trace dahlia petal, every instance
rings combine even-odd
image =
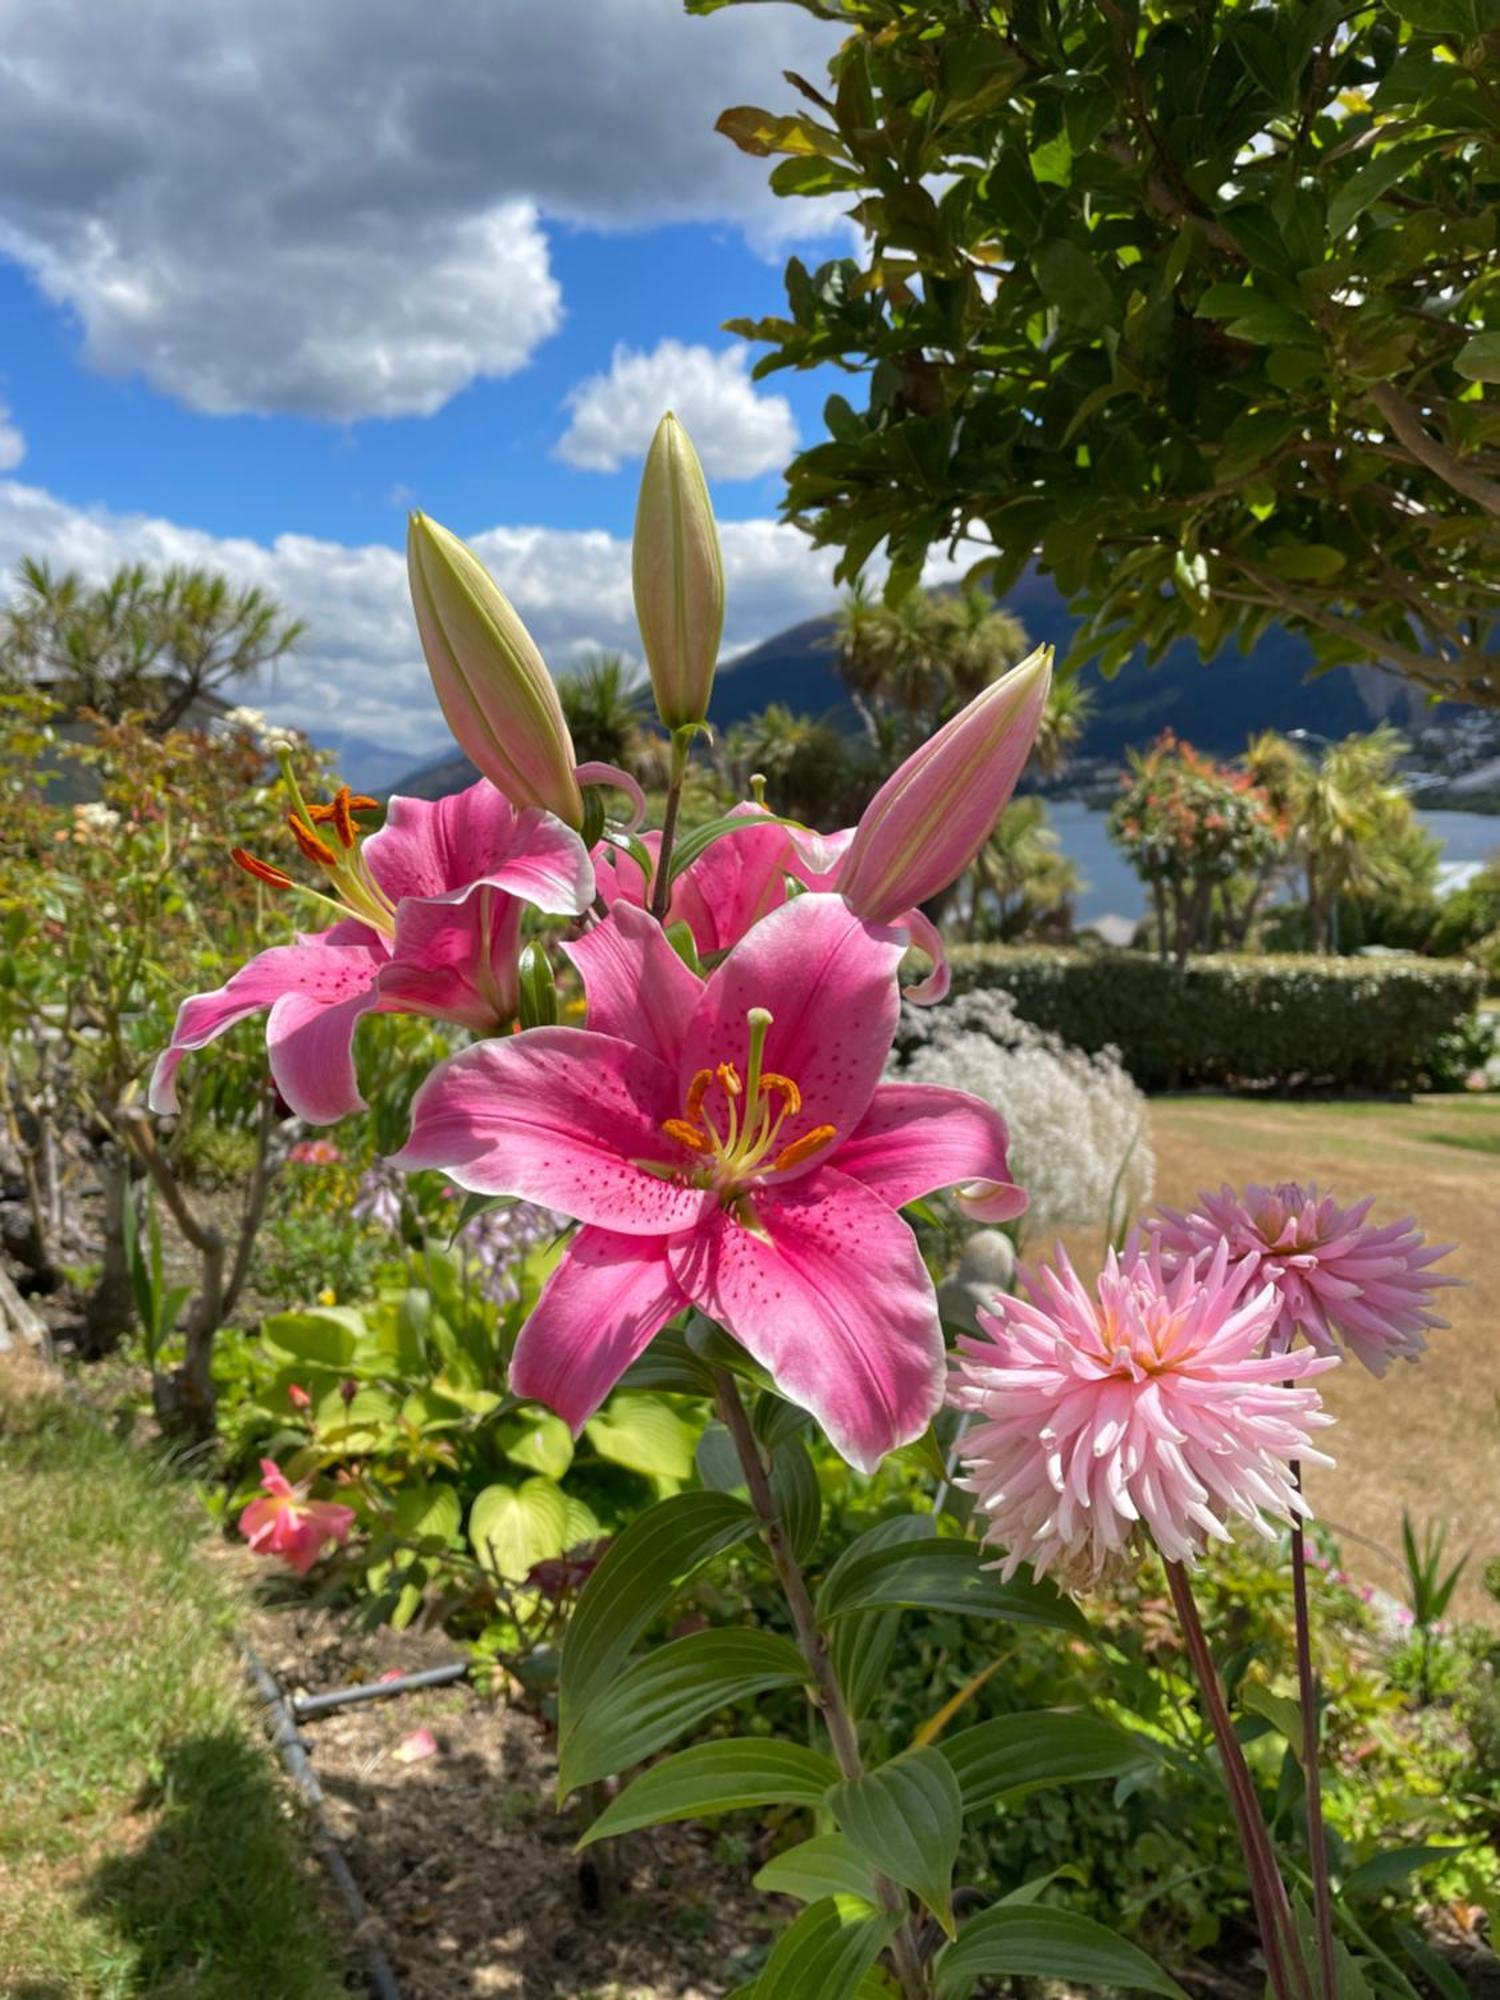
[[[634,1044],[670,1067],[676,1067],[695,1010],[704,990],[703,983],[683,962],[654,917],[621,899],[612,906],[609,918],[563,948],[583,979],[587,1001],[588,1029]]]
[[[694,1234],[675,1238],[668,1251],[682,1289],[769,1370],[784,1395],[813,1413],[840,1454],[860,1471],[872,1472],[887,1453],[921,1435],[943,1399],[944,1352],[935,1294],[910,1230],[878,1196],[842,1174],[825,1169],[803,1182],[763,1191],[755,1199],[757,1230],[746,1227],[729,1211],[716,1208]]]
[[[671,1271],[665,1238],[624,1235],[594,1226],[581,1229],[544,1287],[518,1338],[508,1377],[512,1394],[545,1404],[568,1423],[575,1436],[664,1324],[688,1302]]]
[[[943,1188],[982,1184],[983,1195],[966,1192],[962,1203],[973,1213],[977,1204],[983,1220],[1002,1221],[1023,1212],[1028,1197],[1009,1181],[1006,1123],[992,1106],[964,1092],[938,1085],[882,1084],[877,1087],[866,1114],[849,1138],[829,1157],[828,1164],[858,1180],[897,1208]]]
[[[678,1110],[672,1071],[645,1050],[613,1037],[571,1028],[543,1028],[469,1048],[439,1064],[419,1089],[413,1105],[411,1137],[391,1163],[403,1169],[438,1168],[472,1192],[517,1195],[583,1221],[632,1235],[658,1236],[693,1225],[710,1197],[653,1173],[638,1163],[660,1161],[670,1148],[659,1127]]]

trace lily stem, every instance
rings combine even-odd
[[[1224,1693],[1185,1567],[1169,1560],[1164,1564],[1169,1588],[1220,1757],[1249,1878],[1253,1904],[1265,1958],[1269,1985],[1277,2000],[1312,2000],[1287,1893],[1279,1872],[1251,1774],[1230,1717]]]
[[[1321,1735],[1318,1687],[1312,1659],[1305,1535],[1303,1519],[1297,1515],[1292,1523],[1291,1544],[1297,1666],[1303,1736],[1302,1755],[1307,1833],[1322,2000],[1336,2000],[1337,1988],[1333,1905],[1323,1818],[1320,1765]],[[1301,1487],[1300,1464],[1293,1462],[1291,1471],[1300,1493]]]
[[[650,912],[660,923],[665,921],[671,893],[670,864],[675,838],[680,803],[694,732],[691,728],[672,732],[671,769],[660,842],[652,888]]]
[[[846,1782],[865,1774],[857,1730],[838,1679],[826,1636],[818,1624],[807,1582],[781,1524],[766,1465],[733,1374],[720,1367],[713,1372],[718,1410],[733,1442],[792,1621],[798,1644],[809,1669],[817,1707],[826,1726],[835,1761]],[[893,1914],[902,1912],[902,1923],[892,1940],[892,1954],[905,2000],[925,2000],[930,1991],[905,1894],[889,1877],[877,1877],[882,1906]]]

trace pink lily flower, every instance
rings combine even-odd
[[[733,947],[761,918],[787,901],[787,873],[792,866],[787,829],[754,802],[742,802],[730,812],[743,826],[716,839],[673,882],[666,923],[687,922],[701,959],[711,961]],[[628,853],[608,842],[594,851],[598,892],[611,907],[620,900],[642,910],[648,906],[650,889],[639,865]],[[659,855],[662,835],[655,830],[640,837],[655,866]]]
[[[190,996],[179,1010],[170,1045],[157,1061],[148,1097],[153,1112],[177,1110],[176,1074],[184,1056],[255,1012],[268,1008],[267,1045],[271,1074],[290,1109],[309,1123],[330,1123],[363,1107],[352,1054],[357,1021],[370,1011],[412,1013],[461,1024],[480,1034],[494,1033],[514,1019],[518,1008],[518,963],[524,902],[548,913],[576,915],[588,907],[594,888],[593,871],[581,838],[552,815],[535,808],[519,811],[487,780],[437,802],[394,796],[383,828],[360,843],[348,792],[309,816],[333,836],[327,840],[295,813],[291,823],[304,852],[325,869],[333,894],[318,898],[344,914],[339,923],[260,953],[216,991]],[[239,853],[240,864],[274,886],[295,887],[288,875]]]
[[[1027,1197],[1009,1181],[1004,1123],[989,1105],[951,1088],[880,1083],[900,1008],[895,972],[906,945],[902,933],[858,919],[837,896],[807,894],[765,916],[705,982],[683,965],[655,920],[626,903],[568,948],[587,988],[587,1027],[541,1029],[468,1049],[440,1064],[418,1093],[401,1168],[443,1168],[465,1189],[521,1196],[583,1223],[521,1332],[511,1366],[511,1389],[549,1405],[577,1431],[663,1324],[691,1303],[725,1327],[824,1428],[840,1453],[863,1471],[922,1432],[943,1400],[944,1346],[934,1290],[900,1206],[943,1187],[958,1187],[971,1215],[995,1221],[1020,1213]]]
[[[249,1503],[240,1516],[239,1528],[256,1554],[280,1556],[299,1575],[306,1575],[330,1541],[344,1547],[356,1518],[354,1510],[338,1503],[308,1500],[308,1483],[292,1484],[272,1459],[261,1460],[264,1494]]]

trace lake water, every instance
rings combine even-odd
[[[1107,812],[1073,799],[1048,800],[1048,815],[1066,853],[1077,865],[1086,885],[1078,900],[1077,914],[1080,925],[1092,924],[1110,916],[1132,925],[1146,912],[1146,890],[1108,837]],[[1445,888],[1456,887],[1483,862],[1500,852],[1500,816],[1447,810],[1418,811],[1421,824],[1445,842],[1441,882]]]

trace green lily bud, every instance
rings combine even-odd
[[[414,612],[435,691],[452,735],[477,768],[519,808],[542,807],[577,830],[583,822],[583,803],[575,771],[575,751],[552,677],[517,612],[467,545],[424,514],[411,514],[408,541],[408,569]]]
[[[633,547],[633,585],[637,616],[661,720],[670,731],[703,722],[707,712],[724,619],[724,583],[721,553],[711,502],[698,456],[685,429],[670,411],[661,420],[646,458],[637,507]]]
[[[556,1026],[559,1016],[557,992],[551,963],[544,946],[533,940],[522,951],[519,963],[519,1018],[523,1029]]]

